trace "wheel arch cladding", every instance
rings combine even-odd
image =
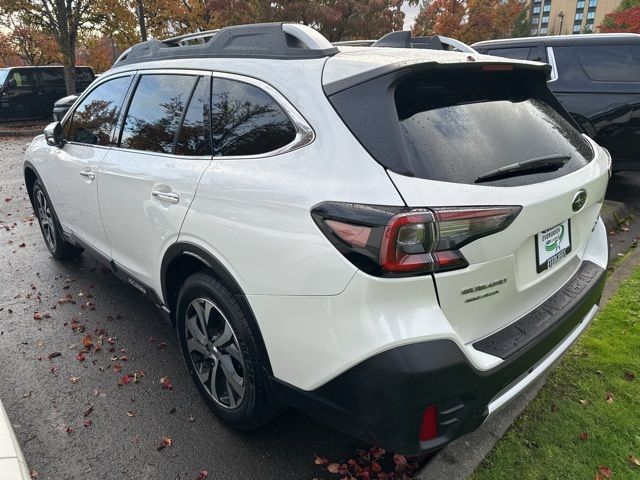
[[[33,188],[36,181],[39,177],[36,172],[35,168],[29,163],[26,163],[24,169],[24,177],[25,183],[27,190],[32,206],[33,206]]]
[[[167,249],[161,264],[161,277],[162,295],[165,305],[170,311],[170,317],[174,327],[176,323],[175,315],[180,287],[190,275],[200,272],[207,272],[221,281],[232,293],[240,305],[246,317],[249,321],[259,341],[259,346],[268,361],[266,367],[269,375],[273,374],[269,357],[260,327],[245,295],[240,286],[223,264],[207,251],[196,245],[188,243],[176,243]]]

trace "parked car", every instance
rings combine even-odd
[[[273,418],[284,404],[291,404],[365,441],[405,453],[434,450],[478,426],[541,375],[591,323],[603,289],[608,258],[607,232],[599,216],[612,165],[607,151],[577,130],[577,125],[547,88],[548,65],[453,52],[421,49],[335,47],[309,26],[277,23],[223,28],[199,45],[154,40],[132,47],[78,99],[63,123],[54,122],[27,148],[24,165],[25,182],[48,249],[56,259],[89,252],[158,306],[174,324],[187,368],[205,402],[222,421],[239,430],[256,429]]]
[[[16,67],[0,68],[0,119],[35,118],[49,117],[55,102],[67,93],[64,81],[63,66],[48,66],[46,67]],[[94,79],[93,70],[89,67],[76,67],[76,90],[81,93]]]
[[[67,112],[72,106],[79,97],[78,95],[70,95],[62,98],[56,101],[53,106],[53,121],[62,121],[64,116]]]
[[[640,34],[585,34],[496,40],[476,43],[472,46],[482,53],[517,59],[547,62],[552,66],[549,87],[587,133],[600,144],[611,152],[614,170],[640,170]]]

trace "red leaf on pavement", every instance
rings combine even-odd
[[[613,473],[611,469],[608,467],[604,465],[600,465],[598,468],[598,474],[599,474],[606,478],[611,478]]]
[[[76,355],[76,359],[80,362],[86,360],[86,357],[82,351]]]
[[[11,197],[7,197],[6,199],[5,197],[5,202],[9,202],[13,199]]]
[[[33,316],[34,320],[42,320],[43,316],[43,314],[39,312],[36,312]]]
[[[160,380],[161,385],[162,389],[172,390],[172,384],[169,378],[170,377],[162,377]]]
[[[65,432],[68,434],[70,434],[74,432],[74,429],[72,427],[68,426],[65,427]]]
[[[128,356],[124,355],[122,355],[121,357],[120,355],[120,360],[123,361],[127,361],[129,360]]]
[[[198,473],[198,475],[195,480],[203,480],[207,478],[208,476],[208,471],[204,470],[200,470]]]
[[[113,372],[118,373],[120,373],[122,369],[121,365],[117,363],[113,365]]]
[[[396,465],[405,464],[407,464],[407,461],[405,456],[400,454],[396,454],[398,453],[394,454],[393,459]]]
[[[158,350],[166,348],[167,344],[166,342],[160,342],[157,346]]]
[[[130,382],[134,380],[134,377],[130,375],[127,374],[127,375],[122,376],[118,383],[119,386],[126,385],[130,383]]]
[[[90,334],[87,334],[83,337],[82,342],[83,346],[88,349],[92,347],[93,345],[93,343],[92,338]]]
[[[84,427],[88,427],[92,425],[92,420],[90,419],[85,419],[83,422]]]
[[[340,468],[340,464],[336,463],[332,463],[327,465],[327,471],[329,471],[331,473],[336,474],[339,472]]]
[[[161,442],[156,449],[161,450],[167,447],[171,447],[172,445],[172,439],[169,437],[163,437],[161,438]]]

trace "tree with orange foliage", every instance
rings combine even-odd
[[[424,0],[421,10],[416,20],[413,30],[415,35],[440,35],[452,37],[469,44],[483,40],[510,37],[518,17],[526,6],[517,0]]]
[[[602,24],[598,26],[601,33],[615,33],[619,32],[634,33],[640,33],[640,5],[621,11],[617,11],[607,14],[603,20]]]
[[[415,5],[419,0],[317,0],[312,2],[304,0],[276,0],[269,2],[255,0],[251,1],[231,0],[209,0],[208,8],[216,24],[223,26],[236,24],[275,21],[293,21],[308,25],[318,30],[331,41],[358,39],[376,39],[391,31],[401,29],[404,21],[404,13],[400,8],[405,4]]]

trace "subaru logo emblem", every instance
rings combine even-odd
[[[575,213],[576,212],[580,211],[584,206],[586,202],[587,198],[587,193],[584,189],[580,189],[574,196],[572,204],[572,209]]]

